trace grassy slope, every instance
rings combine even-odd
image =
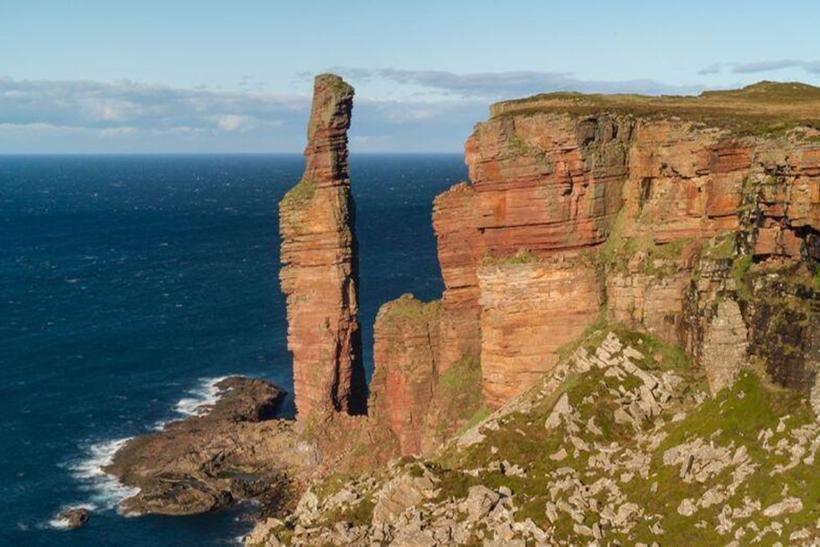
[[[620,340],[640,350],[646,357],[636,365],[657,375],[667,370],[684,380],[676,390],[674,402],[664,409],[660,419],[646,420],[638,433],[629,425],[617,423],[612,417],[618,405],[611,390],[636,388],[639,383],[635,377],[620,379],[608,377],[599,369],[569,376],[556,392],[535,399],[532,406],[502,417],[496,430],[483,429],[484,441],[465,448],[453,443],[432,459],[403,462],[409,474],[418,474],[423,466],[440,480],[438,502],[465,497],[470,486],[481,484],[491,488],[508,487],[514,492],[518,509],[514,519],[520,522],[529,518],[556,538],[572,542],[587,541],[574,532],[573,521],[565,516],[550,524],[543,507],[552,499],[550,489],[560,468],[571,468],[587,485],[606,475],[589,462],[595,451],[575,453],[564,425],[548,432],[543,425],[560,395],[567,392],[571,406],[579,412],[581,425],[592,418],[602,433],[596,434],[583,427],[575,435],[592,446],[617,443],[623,453],[640,452],[648,434],[665,436],[651,454],[648,479],[619,480],[620,471],[612,476],[626,500],[639,504],[653,517],[639,521],[628,533],[608,533],[606,541],[617,539],[625,544],[644,543],[724,545],[732,538],[717,531],[718,515],[726,504],[736,508],[742,506],[744,498],[759,501],[763,508],[784,499],[784,487],[788,486],[788,495],[802,498],[803,511],[776,519],[784,528],[780,536],[766,535],[763,545],[778,539],[787,541],[790,533],[803,528],[813,529],[820,516],[820,468],[815,461],[801,464],[783,473],[771,474],[776,465],[786,463],[789,457],[763,449],[757,435],[767,429],[775,432],[782,417],[786,426],[785,431],[775,434],[769,442],[774,446],[797,428],[815,420],[803,397],[768,385],[751,373],[746,373],[732,388],[702,402],[696,395],[705,389],[700,371],[692,367],[682,351],[650,337],[615,327]],[[731,482],[731,466],[704,483],[681,481],[678,465],[663,465],[664,451],[698,437],[719,446],[745,446],[755,466],[754,474],[742,483],[730,498],[687,517],[676,512],[683,498],[699,499],[708,488]],[[372,499],[366,498],[360,507],[351,507],[346,515],[337,514],[327,521],[346,520],[356,523],[366,522],[372,508]],[[525,478],[489,470],[490,463],[505,460],[526,470]],[[588,335],[582,345],[593,351],[611,328],[603,328]],[[737,518],[736,527],[754,520],[761,530],[770,520],[758,512],[747,519]],[[569,456],[559,462],[549,457],[564,448]],[[593,513],[586,513],[584,524],[591,526],[599,518]],[[651,524],[658,523],[664,531],[660,536],[650,531]],[[684,412],[686,417],[673,422],[670,416]],[[602,506],[608,501],[604,492],[598,501]],[[464,471],[480,470],[476,475]]]

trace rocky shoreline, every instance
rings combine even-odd
[[[290,447],[287,441],[292,438],[290,423],[274,418],[285,392],[273,384],[263,380],[232,376],[217,383],[218,399],[199,415],[166,424],[161,431],[130,439],[115,455],[111,464],[103,469],[126,485],[140,489],[137,494],[120,502],[118,511],[127,516],[154,514],[167,515],[191,515],[215,510],[240,501],[257,500],[265,507],[275,506],[288,488],[284,467],[288,464],[288,458],[278,458],[278,451]]]

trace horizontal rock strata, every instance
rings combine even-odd
[[[361,357],[361,344],[358,320],[356,239],[353,231],[355,208],[350,192],[347,156],[347,136],[352,108],[353,88],[337,76],[327,74],[316,77],[305,155],[306,165],[303,178],[280,202],[281,259],[280,282],[287,299],[288,347],[293,355],[295,401],[299,418],[335,411],[359,413],[364,411],[366,392]]]

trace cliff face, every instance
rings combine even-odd
[[[299,418],[332,411],[363,413],[365,388],[358,323],[356,242],[353,227],[355,208],[350,192],[347,157],[347,133],[350,123],[353,89],[338,76],[322,74],[315,79],[313,104],[308,129],[308,143],[305,150],[306,168],[302,179],[280,202],[281,261],[280,282],[287,299],[288,347],[293,355],[295,400]]]
[[[464,150],[471,181],[458,184],[435,199],[433,221],[445,290],[440,301],[424,304],[408,296],[384,305],[375,323],[375,367],[367,420],[347,428],[361,436],[385,438],[401,455],[429,452],[443,440],[519,394],[552,369],[586,330],[608,323],[642,331],[685,349],[703,370],[713,393],[731,384],[742,368],[759,364],[779,383],[814,396],[820,409],[820,390],[817,386],[820,331],[817,262],[820,257],[820,131],[794,114],[811,118],[820,110],[820,96],[814,88],[791,90],[765,84],[741,91],[684,99],[553,95],[493,106],[491,119],[477,125]],[[287,265],[281,277],[289,297],[290,345],[294,352],[299,412],[314,408],[349,409],[358,388],[351,222],[343,137],[349,114],[349,94],[333,95],[343,88],[317,82],[317,105],[312,116],[306,182],[317,182],[283,201],[283,252]]]
[[[554,94],[494,105],[490,120],[478,125],[464,147],[471,182],[458,184],[435,199],[433,219],[445,289],[440,305],[435,346],[429,350],[439,372],[463,358],[479,358],[484,402],[494,409],[524,390],[557,363],[560,351],[593,325],[606,321],[638,329],[685,348],[705,370],[713,392],[727,385],[749,362],[759,362],[782,384],[820,396],[817,386],[818,295],[817,270],[820,222],[820,146],[818,140],[820,93],[816,88],[763,83],[743,90],[685,98],[662,99]],[[396,360],[376,356],[377,371]],[[377,345],[389,338],[376,327]]]

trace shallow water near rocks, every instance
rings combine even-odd
[[[232,156],[0,156],[0,272],[4,280],[0,287],[0,366],[0,516],[0,545],[212,545],[232,543],[250,528],[241,509],[194,517],[120,518],[113,508],[130,491],[100,471],[123,440],[162,426],[167,421],[203,411],[216,394],[213,385],[224,376],[235,374],[263,377],[291,391],[290,359],[286,349],[284,300],[278,288],[277,202],[302,173],[302,157],[297,155],[240,155]],[[467,176],[460,155],[354,156],[350,158],[360,251],[360,299],[365,363],[371,369],[372,323],[379,305],[407,291],[425,300],[440,296],[441,285],[431,224],[432,197]],[[89,523],[81,529],[67,532],[50,524],[62,508],[81,505],[94,508]],[[291,397],[283,404],[282,415],[294,413]]]

